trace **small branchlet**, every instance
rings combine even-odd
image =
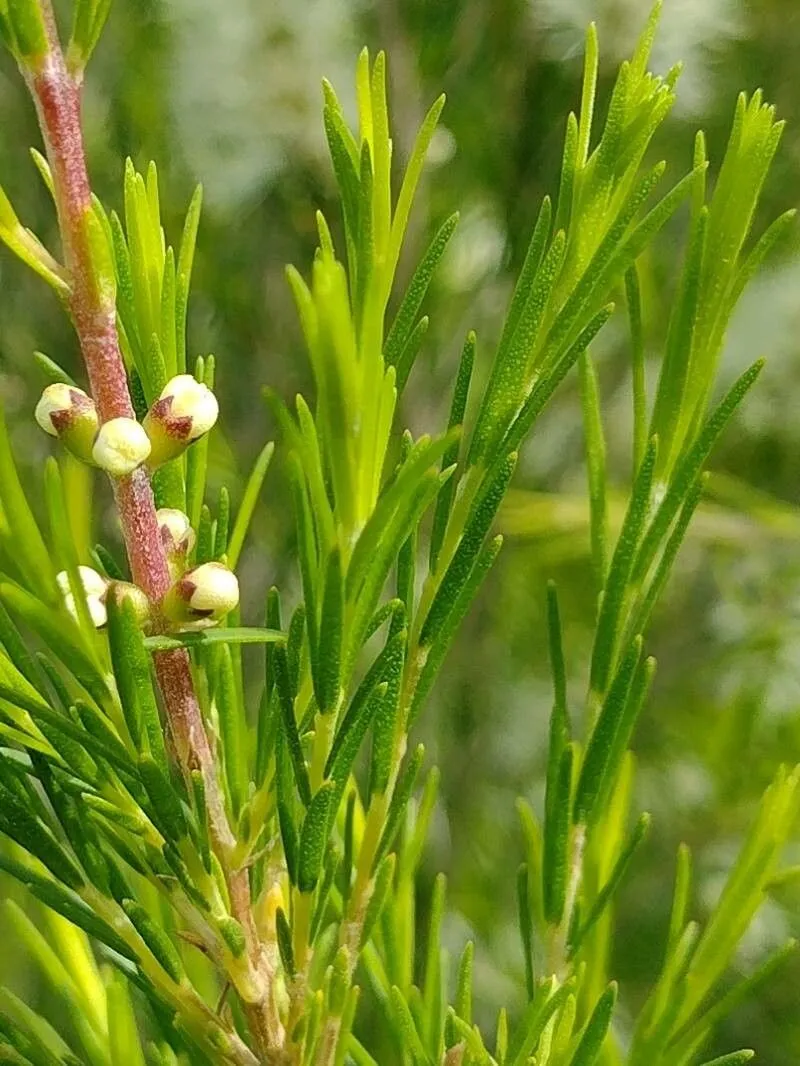
[[[0,33],[35,96],[48,158],[34,157],[59,209],[64,268],[24,228],[0,189],[0,240],[58,291],[77,330],[90,384],[86,393],[41,356],[51,382],[35,408],[36,422],[71,453],[64,473],[54,457],[45,466],[45,535],[27,499],[0,421],[0,834],[0,869],[37,901],[36,924],[15,903],[8,906],[11,928],[70,1002],[70,1043],[8,991],[0,992],[0,1059],[22,1064],[214,1062],[234,1066],[369,1066],[388,1053],[424,1066],[523,1066],[669,1065],[692,1060],[725,1010],[773,972],[794,948],[788,945],[741,986],[712,999],[744,932],[775,879],[800,806],[800,771],[778,770],[726,886],[703,929],[688,919],[691,873],[688,849],[681,849],[663,969],[624,1041],[612,1023],[618,991],[609,971],[616,895],[651,828],[649,814],[631,818],[636,730],[656,668],[647,651],[648,625],[703,492],[703,466],[761,369],[754,364],[710,411],[725,328],[744,285],[788,222],[786,215],[749,249],[751,224],[781,130],[759,94],[740,100],[725,162],[708,203],[703,139],[688,173],[657,198],[665,167],[646,167],[652,139],[675,100],[678,69],[658,78],[646,70],[659,16],[657,5],[630,60],[622,65],[601,128],[593,116],[599,55],[594,28],[588,32],[580,113],[568,118],[558,200],[542,204],[497,348],[480,374],[475,333],[463,344],[445,428],[431,437],[396,431],[399,400],[427,338],[426,295],[459,219],[453,214],[435,232],[401,293],[395,278],[414,197],[445,100],[440,97],[426,115],[395,190],[385,56],[361,53],[356,78],[358,128],[351,131],[333,87],[324,83],[324,126],[342,204],[343,242],[317,213],[319,245],[307,277],[289,270],[315,385],[315,403],[270,400],[280,425],[295,521],[300,601],[289,618],[277,588],[269,591],[263,627],[242,625],[237,567],[273,450],[266,445],[241,492],[207,493],[208,437],[218,418],[213,357],[186,360],[186,314],[201,198],[196,191],[175,248],[165,240],[155,165],[140,173],[127,161],[120,215],[91,196],[79,124],[83,73],[108,16],[109,0],[74,0],[70,43],[62,50],[50,0],[0,0]],[[572,654],[553,585],[546,601],[553,695],[542,818],[520,803],[525,849],[516,882],[526,1006],[512,1025],[501,1010],[493,1055],[473,1019],[474,946],[462,951],[452,996],[441,932],[448,913],[445,878],[435,879],[421,940],[418,871],[437,799],[438,772],[423,774],[424,748],[409,749],[410,730],[503,543],[495,530],[522,445],[564,377],[579,367],[589,496],[587,545],[599,598],[582,715],[573,715]],[[625,286],[633,347],[633,468],[618,524],[610,520],[602,387],[591,349]],[[690,235],[649,421],[637,263],[685,199],[691,202]],[[109,474],[131,570],[72,530],[91,507],[90,472],[74,478],[73,458]],[[264,651],[261,692],[242,665],[244,643]],[[145,1051],[136,1021],[147,1007],[162,1043]],[[744,1063],[748,1051],[714,1061]]]

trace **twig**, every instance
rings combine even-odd
[[[99,277],[92,244],[94,216],[81,127],[81,78],[68,70],[58,34],[51,0],[38,0],[46,28],[48,50],[34,70],[22,68],[36,107],[54,182],[54,193],[70,289],[69,304],[101,423],[119,417],[135,417],[117,331],[114,288]],[[165,710],[183,773],[199,768],[204,780],[211,833],[216,851],[226,873],[232,910],[247,937],[247,1014],[253,1036],[268,1062],[270,1050],[280,1045],[283,1036],[272,996],[272,976],[253,921],[247,869],[231,869],[229,861],[235,842],[226,813],[215,766],[193,683],[188,653],[184,650],[157,653],[153,658]],[[172,583],[157,522],[155,502],[148,473],[141,467],[129,476],[113,479],[113,489],[133,579],[157,607]]]

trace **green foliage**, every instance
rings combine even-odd
[[[759,95],[739,99],[726,155],[709,199],[702,136],[689,173],[654,200],[665,165],[645,165],[656,132],[674,102],[678,70],[658,78],[646,70],[659,15],[656,7],[630,60],[622,63],[599,134],[594,119],[599,46],[589,29],[580,113],[568,118],[558,199],[543,201],[496,350],[482,371],[474,332],[464,342],[446,427],[431,436],[401,430],[398,402],[425,342],[425,297],[459,219],[454,214],[435,232],[400,294],[395,281],[414,196],[445,99],[427,112],[394,196],[385,55],[360,54],[357,71],[358,129],[351,132],[333,86],[324,85],[324,125],[341,202],[341,227],[317,213],[318,247],[308,273],[288,271],[313,375],[314,401],[266,396],[281,428],[280,454],[293,505],[301,601],[284,627],[279,593],[269,592],[264,627],[241,626],[238,609],[197,607],[200,571],[238,562],[274,450],[267,444],[253,466],[234,520],[226,487],[212,512],[207,494],[208,436],[188,437],[176,458],[131,485],[188,522],[185,539],[158,525],[171,592],[201,614],[179,620],[123,580],[108,549],[77,543],[70,517],[92,506],[91,483],[70,481],[56,459],[47,464],[43,496],[50,532],[43,533],[19,479],[4,423],[0,428],[0,868],[25,888],[28,911],[9,903],[11,924],[77,1019],[68,1040],[8,991],[0,999],[0,1056],[21,1064],[266,1063],[330,1066],[381,1061],[439,1066],[683,1066],[697,1061],[717,1022],[785,962],[789,946],[736,987],[718,992],[743,936],[774,881],[800,806],[800,771],[779,767],[719,899],[704,925],[690,920],[690,851],[681,849],[662,972],[627,1033],[613,1016],[619,990],[609,971],[617,894],[650,829],[650,815],[632,815],[634,768],[631,746],[656,667],[646,650],[648,625],[702,494],[704,463],[761,370],[755,362],[711,408],[724,332],[742,289],[790,220],[785,214],[753,243],[749,232],[782,129]],[[418,874],[439,783],[420,746],[409,749],[409,735],[464,618],[501,550],[495,524],[526,440],[556,389],[577,364],[587,457],[590,544],[598,602],[582,715],[566,682],[573,651],[563,632],[555,586],[547,590],[547,618],[553,689],[543,816],[520,804],[526,849],[516,882],[526,995],[522,1011],[502,1010],[493,1052],[473,1016],[473,946],[462,954],[453,995],[441,933],[447,910],[445,878],[435,879],[424,932],[416,921]],[[189,206],[177,253],[165,240],[155,165],[142,175],[127,161],[121,216],[94,200],[85,229],[92,283],[113,307],[124,365],[139,420],[160,401],[166,383],[187,371],[186,314],[201,198],[198,190]],[[632,471],[618,527],[610,522],[602,391],[592,348],[622,290],[628,305],[633,388]],[[683,273],[670,316],[653,405],[646,394],[637,263],[686,199],[691,213]],[[3,196],[0,237],[69,301],[80,289],[21,226]],[[76,0],[67,63],[78,81],[106,20],[108,3]],[[52,46],[37,37],[34,0],[0,5],[2,34],[21,63]],[[167,679],[173,662],[189,663],[191,721]],[[252,701],[242,653],[247,646],[261,658],[260,693]],[[211,390],[217,367],[212,356],[195,360],[194,378]],[[99,593],[83,579],[90,558],[101,564]],[[58,364],[40,356],[49,379],[64,380]],[[38,159],[57,204],[64,191]],[[705,1065],[745,1063],[745,1050]]]

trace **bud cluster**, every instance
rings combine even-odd
[[[59,439],[72,454],[118,478],[125,477],[144,464],[151,470],[174,458],[213,427],[218,417],[218,402],[209,388],[189,375],[177,375],[165,387],[141,423],[132,418],[114,418],[101,424],[94,400],[78,387],[64,382],[46,387],[35,409],[35,420],[46,433]],[[98,629],[106,624],[108,595],[129,600],[142,627],[197,629],[215,625],[239,604],[239,586],[235,574],[220,561],[205,562],[190,568],[189,559],[197,538],[187,515],[177,509],[165,508],[157,511],[159,533],[173,584],[161,603],[154,608],[145,593],[133,584],[109,580],[89,566],[79,566],[77,575],[90,619]],[[66,608],[77,619],[80,615],[67,571],[63,571],[56,577]]]
[[[205,385],[186,374],[171,378],[151,407],[142,424],[131,418],[119,417],[100,424],[95,402],[82,389],[63,383],[52,384],[44,390],[35,411],[36,420],[45,432],[60,439],[72,454],[84,461],[101,468],[115,478],[126,477],[144,463],[152,470],[177,457],[191,444],[210,430],[218,418],[218,404],[213,392]]]
[[[239,601],[239,584],[235,575],[223,562],[211,561],[188,568],[188,558],[196,539],[188,517],[181,510],[167,508],[156,511],[161,537],[173,582],[161,605],[162,615],[166,621],[181,629],[199,629],[215,625],[237,606]]]
[[[161,624],[166,623],[168,628],[191,630],[206,628],[217,624],[239,604],[239,584],[235,575],[223,562],[211,561],[188,568],[188,556],[195,542],[195,534],[186,515],[175,509],[159,509],[157,517],[173,583],[160,606]],[[109,596],[130,602],[141,626],[147,630],[154,621],[152,605],[143,591],[131,583],[110,580],[89,566],[80,566],[77,573],[90,619],[97,629],[105,626],[107,619],[107,605]],[[61,571],[56,580],[67,610],[77,621],[79,614],[67,571]]]

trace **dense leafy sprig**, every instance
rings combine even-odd
[[[634,762],[629,746],[656,667],[645,653],[647,626],[703,490],[703,464],[761,369],[755,363],[711,409],[724,330],[742,288],[790,221],[786,214],[749,248],[750,225],[781,131],[759,94],[739,100],[727,153],[709,202],[702,136],[688,174],[654,200],[665,167],[642,164],[674,100],[678,70],[659,78],[646,71],[659,14],[656,8],[630,61],[622,64],[599,135],[594,118],[598,41],[589,30],[580,114],[568,118],[558,200],[543,202],[482,394],[475,395],[476,336],[465,338],[446,429],[418,439],[399,431],[398,399],[425,344],[424,296],[458,222],[454,214],[435,232],[390,320],[396,269],[424,159],[445,100],[437,100],[423,122],[395,195],[384,56],[361,55],[357,69],[358,131],[351,131],[332,86],[324,85],[324,124],[343,208],[339,248],[323,215],[310,280],[288,269],[316,385],[313,404],[266,395],[280,423],[283,466],[292,491],[302,598],[289,615],[276,588],[267,593],[264,627],[240,626],[235,568],[273,451],[268,444],[255,464],[235,518],[224,490],[213,509],[205,502],[208,435],[216,419],[213,357],[198,358],[187,375],[186,315],[201,196],[191,200],[177,254],[163,235],[156,168],[126,168],[121,216],[93,200],[76,210],[62,267],[23,226],[0,193],[0,238],[51,284],[74,314],[93,386],[85,393],[51,359],[39,359],[50,383],[36,418],[67,450],[46,464],[43,490],[48,526],[43,533],[20,483],[3,423],[0,434],[0,868],[28,888],[27,908],[5,905],[18,935],[71,1008],[75,1023],[68,1041],[9,991],[0,992],[0,1055],[22,1064],[264,1063],[330,1066],[396,1061],[424,1066],[581,1066],[624,1061],[634,1066],[695,1063],[717,1019],[779,966],[789,946],[742,985],[709,1002],[776,870],[800,803],[799,772],[779,769],[723,893],[703,929],[689,919],[691,876],[689,850],[679,852],[672,917],[659,982],[626,1037],[611,1024],[618,991],[608,972],[614,898],[651,825],[645,813],[629,828]],[[567,699],[568,662],[555,587],[547,592],[554,693],[543,814],[519,804],[526,848],[517,883],[527,1002],[514,1021],[502,1010],[492,1051],[472,1018],[473,946],[466,944],[452,990],[440,935],[446,904],[445,879],[436,880],[423,951],[416,938],[415,883],[439,781],[409,736],[465,614],[501,550],[494,524],[526,439],[558,385],[577,364],[586,431],[590,534],[599,605],[583,716]],[[610,536],[601,397],[590,348],[624,289],[631,327],[634,428],[632,476],[617,537]],[[686,199],[692,204],[687,251],[652,405],[645,392],[637,260]],[[126,533],[145,530],[153,505],[158,552],[131,553],[131,574],[108,547],[76,539],[69,517],[93,504],[87,463],[112,475]],[[0,3],[2,35],[35,91],[57,42],[50,4],[34,0]],[[77,0],[63,74],[76,95],[109,4]],[[125,395],[101,388],[81,312],[101,311]],[[64,217],[76,205],[53,138],[35,162]],[[240,655],[243,644],[263,645],[263,689],[252,703]],[[149,1004],[146,1046],[133,1007]],[[745,1063],[750,1052],[737,1052],[714,1065]],[[359,1001],[368,1000],[370,1025],[360,1025]]]

